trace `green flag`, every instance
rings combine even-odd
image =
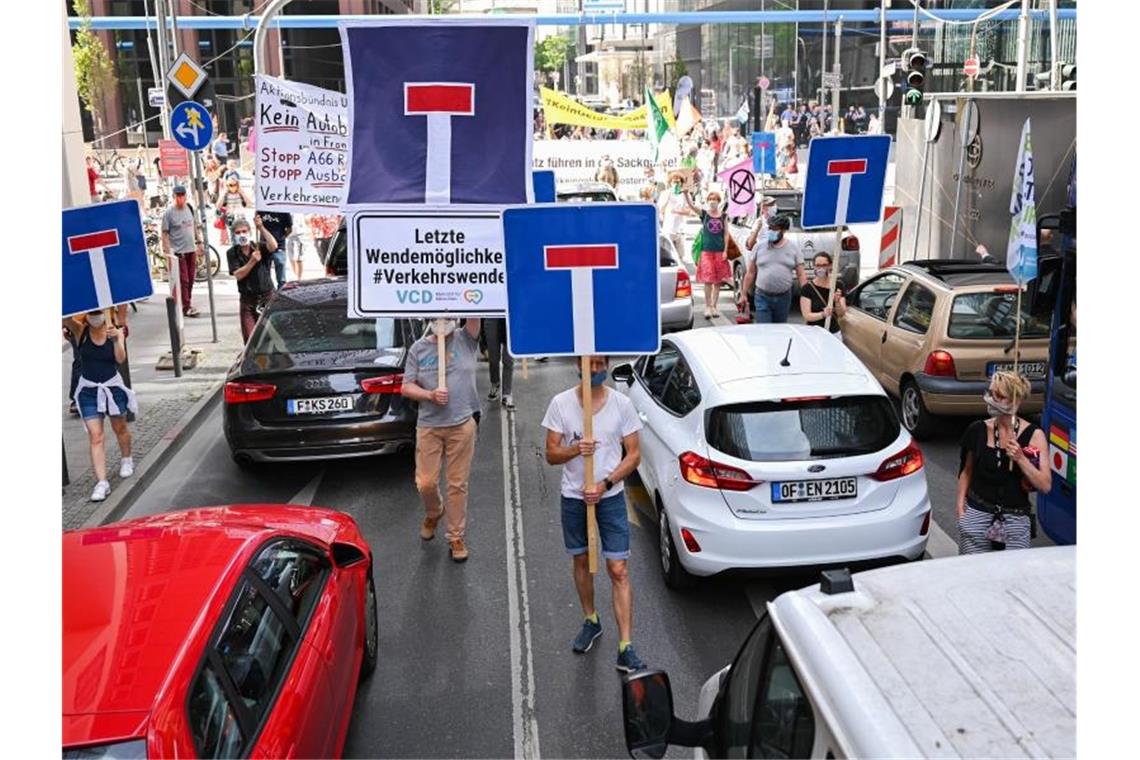
[[[668,125],[663,115],[651,89],[647,86],[645,90],[645,99],[647,106],[647,122],[646,135],[653,149],[653,161],[657,161],[661,140],[668,130]]]

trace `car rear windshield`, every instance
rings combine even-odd
[[[1017,292],[976,292],[958,295],[953,300],[947,331],[948,337],[960,339],[977,339],[1014,338],[1016,329],[1016,321],[1014,317],[1017,307]],[[1044,337],[1049,334],[1051,318],[1051,305],[1040,298],[1034,306],[1026,293],[1022,303],[1022,337]]]
[[[379,350],[401,346],[398,322],[392,318],[364,319],[348,319],[342,304],[336,307],[271,310],[255,336],[251,354],[289,354],[321,352]]]
[[[888,447],[899,435],[900,425],[892,406],[884,396],[846,396],[831,398],[754,402],[717,407],[711,410],[708,428],[708,442],[714,449],[736,458],[749,461],[789,461],[870,454]]]

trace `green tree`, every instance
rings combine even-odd
[[[684,62],[679,53],[679,51],[675,51],[675,57],[670,68],[670,76],[668,88],[669,92],[675,92],[680,78],[687,75],[687,69]]]
[[[534,66],[536,70],[547,72],[561,71],[566,61],[570,45],[569,40],[563,36],[553,35],[535,44],[534,55]]]
[[[107,96],[115,91],[117,84],[113,63],[101,39],[91,28],[90,0],[74,0],[75,10],[82,20],[81,27],[76,33],[72,48],[74,60],[77,89],[81,102],[92,117],[97,138],[101,134],[107,109]]]

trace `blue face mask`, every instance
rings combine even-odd
[[[605,382],[608,373],[605,369],[601,371],[591,373],[590,382],[592,387],[599,387]],[[579,378],[581,378],[581,374],[579,372]]]
[[[774,244],[779,242],[782,237],[782,231],[778,230],[770,230],[767,234],[767,238],[768,242]]]

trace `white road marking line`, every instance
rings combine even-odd
[[[926,553],[929,557],[934,559],[958,555],[958,545],[937,523],[932,514]]]
[[[323,467],[313,479],[292,498],[287,503],[292,505],[311,506],[323,477],[325,471]]]
[[[500,408],[501,432],[501,449],[503,456],[504,507],[506,528],[507,564],[513,719],[514,758],[527,760],[540,758],[539,738],[536,712],[529,608],[527,585],[526,560],[522,516],[515,416]]]

